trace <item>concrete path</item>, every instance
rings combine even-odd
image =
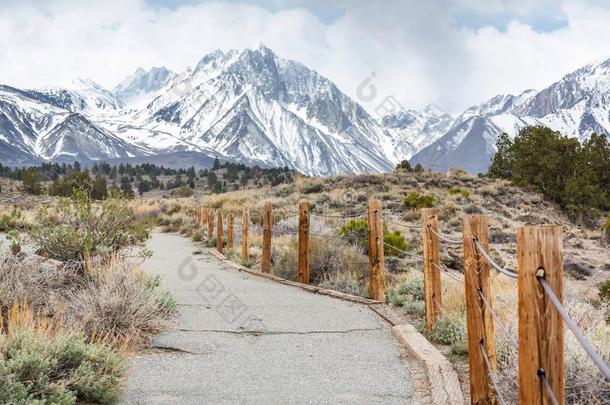
[[[147,245],[155,254],[145,265],[147,271],[162,276],[178,303],[179,317],[174,328],[155,339],[154,348],[132,358],[122,403],[129,404],[398,404],[413,403],[413,387],[408,367],[401,357],[397,341],[389,326],[367,307],[314,294],[230,269],[207,254],[192,255],[198,249],[196,245],[178,235],[154,233]]]

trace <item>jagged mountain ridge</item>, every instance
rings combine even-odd
[[[77,79],[67,86],[37,90],[22,90],[0,85],[0,162],[12,164],[31,164],[51,160],[150,159],[165,155],[190,156],[200,154],[205,158],[193,160],[206,162],[215,157],[227,160],[265,166],[287,166],[307,174],[323,175],[388,171],[399,161],[406,158],[438,171],[457,166],[473,172],[485,171],[494,152],[496,139],[503,131],[513,135],[524,125],[541,124],[582,139],[592,132],[610,133],[610,60],[585,66],[540,92],[529,90],[517,95],[500,95],[455,115],[449,114],[432,105],[422,110],[405,110],[377,119],[336,87],[333,82],[300,63],[280,58],[264,45],[242,50],[215,51],[203,57],[195,67],[177,74],[165,68],[139,69],[110,91],[90,80]]]
[[[473,106],[460,115],[446,134],[413,156],[412,163],[437,170],[445,170],[451,167],[459,167],[474,173],[486,171],[496,150],[496,142],[500,134],[506,133],[514,137],[520,128],[529,125],[544,125],[565,135],[584,140],[593,132],[604,134],[610,137],[610,59],[603,61],[589,64],[565,76],[557,82],[539,92],[529,90],[517,96],[509,95],[497,96],[477,106]]]
[[[280,58],[263,45],[252,49],[213,52],[201,59],[195,68],[177,75],[164,68],[137,71],[110,92],[92,82],[81,80],[70,88],[27,91],[13,90],[20,96],[7,98],[21,118],[16,121],[29,123],[19,131],[20,149],[25,156],[18,161],[35,160],[52,160],[69,157],[93,160],[164,154],[189,151],[223,159],[265,166],[287,166],[307,174],[326,175],[341,173],[381,172],[391,169],[395,163],[392,141],[379,122],[358,104],[344,94],[330,81],[302,64]],[[18,133],[8,122],[0,130],[8,134]],[[142,108],[133,102],[134,96],[141,96]],[[39,122],[49,122],[41,128]],[[32,110],[30,104],[38,104]]]

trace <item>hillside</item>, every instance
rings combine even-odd
[[[461,215],[479,213],[487,215],[490,219],[490,232],[495,258],[514,269],[515,263],[515,231],[518,226],[529,224],[558,224],[564,226],[565,244],[566,272],[584,292],[585,296],[595,297],[597,288],[591,289],[610,277],[610,249],[601,242],[601,219],[597,229],[589,229],[571,222],[557,205],[544,199],[542,195],[512,185],[506,181],[485,179],[455,171],[450,175],[428,172],[417,173],[398,172],[376,175],[342,176],[326,178],[315,178],[297,177],[293,184],[283,184],[273,187],[256,188],[219,194],[203,194],[201,202],[205,205],[228,207],[245,205],[260,209],[266,200],[272,202],[275,209],[281,211],[295,211],[300,200],[310,201],[312,211],[333,215],[349,215],[366,211],[368,197],[375,197],[382,201],[385,214],[401,222],[419,225],[420,220],[418,210],[410,210],[404,206],[404,198],[412,192],[433,196],[435,201],[434,206],[440,210],[440,230],[454,239],[461,239]],[[421,244],[419,233],[402,229],[388,222],[389,229],[399,229],[408,238],[409,250],[417,251]],[[462,265],[458,256],[445,252],[446,263],[449,268],[460,271]],[[390,271],[398,273],[403,269],[390,267]],[[414,266],[415,262],[407,262],[408,268]]]

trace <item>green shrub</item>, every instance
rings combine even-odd
[[[64,199],[60,201],[56,209],[51,211],[43,207],[37,214],[37,224],[32,231],[31,237],[38,249],[38,253],[47,257],[63,261],[73,260],[80,261],[95,254],[108,255],[116,252],[122,248],[141,242],[148,237],[150,223],[135,221],[133,211],[121,200],[112,198],[105,200],[95,207],[86,192],[79,190],[74,192],[72,199]]]
[[[470,195],[469,191],[462,189],[458,187],[453,187],[448,190],[449,194],[454,195],[460,194],[463,198],[468,199]]]
[[[19,209],[14,207],[9,213],[2,213],[0,216],[0,231],[5,232],[10,230],[23,229],[27,229],[28,225],[23,217],[22,213]]]
[[[422,276],[410,280],[399,285],[398,287],[388,290],[387,300],[392,304],[403,307],[406,313],[417,315],[423,315],[425,312],[424,301],[424,284]]]
[[[346,223],[341,227],[339,231],[339,235],[346,237],[355,238],[359,238],[353,240],[356,241],[364,248],[368,250],[368,225],[367,220],[363,219],[352,219]]]
[[[401,235],[400,231],[396,230],[392,232],[384,232],[384,238],[383,236],[384,246],[384,254],[390,256],[401,256],[403,251],[407,251],[407,243],[405,238]]]
[[[610,213],[606,221],[602,227],[602,241],[603,239],[606,243],[610,244]]]
[[[466,340],[466,336],[465,319],[443,316],[437,320],[433,327],[428,333],[428,337],[435,342],[442,344],[450,345],[454,346],[459,345],[463,345]]]
[[[6,236],[8,241],[10,241],[10,250],[13,255],[18,255],[21,251],[21,246],[22,240],[21,236],[18,231],[12,230],[8,232],[7,231]]]
[[[431,208],[435,206],[436,200],[434,196],[430,195],[423,194],[416,192],[412,192],[404,198],[403,204],[406,208],[411,209]]]
[[[0,334],[0,403],[27,404],[73,404],[78,401],[107,404],[116,402],[120,393],[121,381],[124,373],[124,361],[110,348],[102,344],[87,342],[83,336],[72,333],[60,333],[53,335],[38,332],[30,328],[12,329],[9,334]]]
[[[183,198],[185,198],[193,196],[194,192],[192,188],[188,185],[184,185],[172,191],[170,195],[174,197]]]

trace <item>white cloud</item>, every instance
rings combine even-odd
[[[464,0],[458,4],[444,0],[426,2],[393,0],[373,2],[357,1],[341,3],[342,17],[327,19],[318,17],[325,2],[315,2],[316,11],[301,0],[275,0],[274,12],[260,6],[253,0],[248,3],[208,1],[171,9],[150,6],[142,0],[108,0],[103,2],[70,0],[0,2],[0,82],[20,87],[36,87],[64,83],[77,76],[89,77],[110,88],[137,68],[163,65],[177,71],[194,64],[205,54],[215,49],[243,48],[262,41],[282,56],[300,61],[335,81],[342,90],[355,97],[358,85],[373,72],[377,73],[373,81],[380,97],[364,106],[372,110],[385,96],[395,95],[403,105],[421,107],[430,102],[437,102],[456,111],[501,92],[517,92],[529,88],[542,88],[563,75],[597,58],[610,56],[610,12],[600,3],[589,1],[586,6],[567,3],[555,8],[569,23],[566,27],[546,33],[517,21],[510,22],[503,31],[490,26],[474,30],[458,24],[455,14],[466,9],[486,13],[504,13],[521,14],[546,5],[550,0],[520,0],[484,2]]]

